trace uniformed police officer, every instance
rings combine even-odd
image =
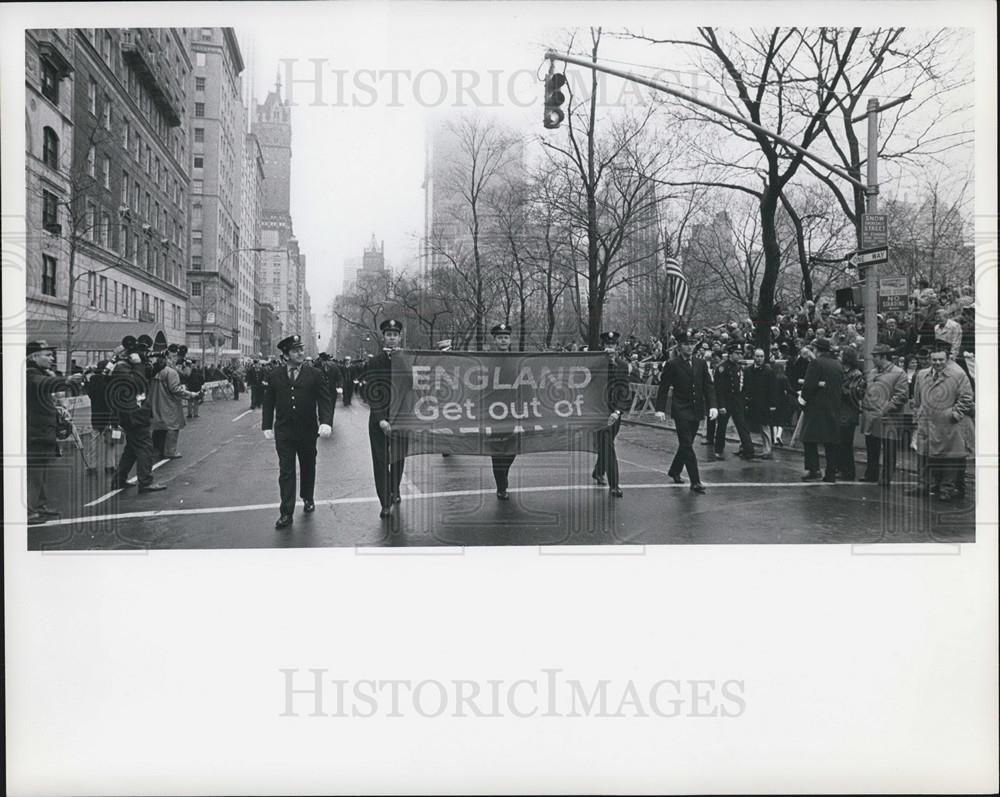
[[[628,368],[626,363],[618,357],[617,349],[621,334],[615,331],[601,333],[600,339],[609,359],[608,367],[607,400],[609,411],[608,425],[597,433],[597,460],[592,475],[599,485],[605,484],[604,476],[607,475],[610,494],[615,497],[622,497],[619,480],[619,468],[615,446],[615,439],[620,430],[622,413],[630,408],[629,397]]]
[[[386,319],[380,325],[383,341],[383,350],[371,359],[363,375],[363,397],[369,407],[369,435],[376,491],[380,502],[380,518],[390,517],[392,505],[401,503],[400,488],[407,450],[406,439],[392,439],[389,418],[392,393],[392,375],[391,354],[400,348],[403,325],[396,319]]]
[[[304,363],[304,345],[300,335],[292,335],[280,341],[276,346],[282,351],[284,364],[276,367],[269,373],[263,395],[262,414],[262,428],[267,439],[274,440],[279,462],[280,515],[274,528],[285,528],[292,523],[295,500],[296,474],[295,465],[297,456],[301,481],[300,496],[303,500],[305,513],[315,511],[314,496],[317,435],[327,438],[331,435],[334,409],[327,381],[320,371]]]
[[[344,358],[342,371],[343,377],[342,385],[343,389],[342,400],[344,406],[351,406],[353,396],[355,389],[355,380],[358,375],[357,365],[349,358]]]
[[[113,482],[117,489],[129,488],[128,477],[133,465],[137,468],[138,492],[145,493],[167,489],[164,485],[154,482],[152,474],[153,448],[151,433],[152,413],[147,397],[153,370],[147,359],[152,339],[144,335],[137,338],[127,335],[122,341],[122,352],[110,375],[107,386],[107,401],[109,408],[117,412],[119,421],[125,436],[125,444]]]
[[[682,484],[681,471],[686,467],[691,480],[690,489],[696,493],[705,493],[706,489],[701,482],[693,443],[706,408],[711,419],[718,418],[714,387],[710,370],[704,360],[692,358],[693,346],[686,332],[680,331],[674,335],[677,342],[678,354],[663,367],[660,384],[655,400],[656,417],[661,422],[665,421],[665,409],[669,391],[672,386],[671,411],[679,446],[668,472],[675,483]]]
[[[492,468],[497,490],[497,498],[504,501],[509,500],[508,490],[509,484],[509,471],[516,457],[514,454],[505,454],[501,455],[492,455]],[[491,329],[495,347],[497,351],[508,353],[511,351],[512,339],[512,328],[508,323],[502,322],[494,325]]]

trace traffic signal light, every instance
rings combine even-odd
[[[543,124],[546,129],[557,129],[565,118],[564,112],[560,106],[565,102],[565,96],[561,90],[567,81],[563,73],[551,73],[545,77],[545,90]]]

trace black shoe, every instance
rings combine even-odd
[[[51,518],[40,513],[32,513],[27,516],[26,522],[28,526],[40,525],[48,522]]]
[[[826,483],[835,484],[836,482],[836,476],[824,476],[822,480],[822,481]]]
[[[776,439],[773,444],[774,446],[779,447],[784,447],[784,442],[780,439]]]
[[[381,508],[379,516],[382,520],[391,516],[391,506],[385,506]]]
[[[821,481],[823,478],[822,474],[818,471],[809,471],[800,479],[804,482]]]
[[[315,511],[315,504],[313,499],[304,499],[304,504],[303,511],[306,513],[311,513]]]
[[[500,500],[505,501],[509,500],[509,496],[507,490],[498,490],[497,493],[497,498]]]
[[[391,503],[393,504],[397,504],[401,503],[401,495],[398,493],[394,493],[391,497]]]
[[[700,483],[695,483],[690,486],[691,492],[699,494],[705,494],[707,491],[705,487]]]
[[[878,480],[865,476],[857,477],[857,481],[863,483],[874,483]]]
[[[603,475],[599,475],[595,473],[592,473],[592,477],[596,482],[600,486],[605,486],[607,483]]]
[[[678,475],[668,474],[672,480],[676,484],[683,484],[686,482]]]
[[[138,492],[141,493],[156,492],[165,490],[167,486],[157,483],[153,483],[145,486],[140,486]]]
[[[611,496],[619,498],[623,497],[623,491],[618,487],[612,487],[609,491]]]
[[[61,512],[49,509],[47,506],[42,506],[37,512],[37,513],[50,518],[55,517],[61,517]]]
[[[183,456],[180,454],[174,454],[176,455],[168,456],[163,457],[168,460],[180,459]]]
[[[128,482],[113,482],[112,487],[119,490],[125,490],[133,486],[133,485]]]
[[[293,515],[284,515],[283,513],[275,523],[274,526],[275,529],[280,529],[285,528],[291,525],[293,521]]]

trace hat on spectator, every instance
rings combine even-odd
[[[322,352],[318,354],[318,358],[325,361],[331,359],[331,355],[327,352]]]
[[[817,350],[823,352],[828,352],[832,351],[832,345],[829,339],[823,337],[819,337],[814,340],[814,345]]]
[[[602,343],[606,345],[611,344],[617,344],[619,341],[621,336],[618,331],[605,331],[600,334],[600,339]]]
[[[27,356],[30,356],[39,352],[46,351],[50,352],[54,357],[56,353],[56,349],[54,346],[50,346],[45,340],[36,340],[28,343],[26,349]]]
[[[673,333],[674,338],[678,344],[688,344],[690,341],[688,334],[685,330],[678,330]]]
[[[293,349],[303,349],[304,345],[300,335],[296,334],[287,337],[277,343],[277,348],[285,354],[288,354]]]
[[[491,328],[491,335],[496,336],[502,334],[512,334],[512,328],[509,323],[502,322],[495,325]]]
[[[386,319],[380,324],[379,328],[382,333],[394,331],[402,334],[403,326],[400,321],[393,319]]]

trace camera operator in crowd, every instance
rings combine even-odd
[[[152,340],[144,334],[138,338],[127,336],[122,340],[122,352],[117,359],[109,378],[107,393],[109,409],[116,412],[125,437],[125,447],[120,459],[114,481],[114,486],[119,489],[129,488],[128,477],[134,464],[136,468],[139,493],[145,493],[164,490],[166,486],[154,482],[152,477],[153,451],[151,431],[152,411],[148,401],[150,382],[155,374],[148,356]]]

